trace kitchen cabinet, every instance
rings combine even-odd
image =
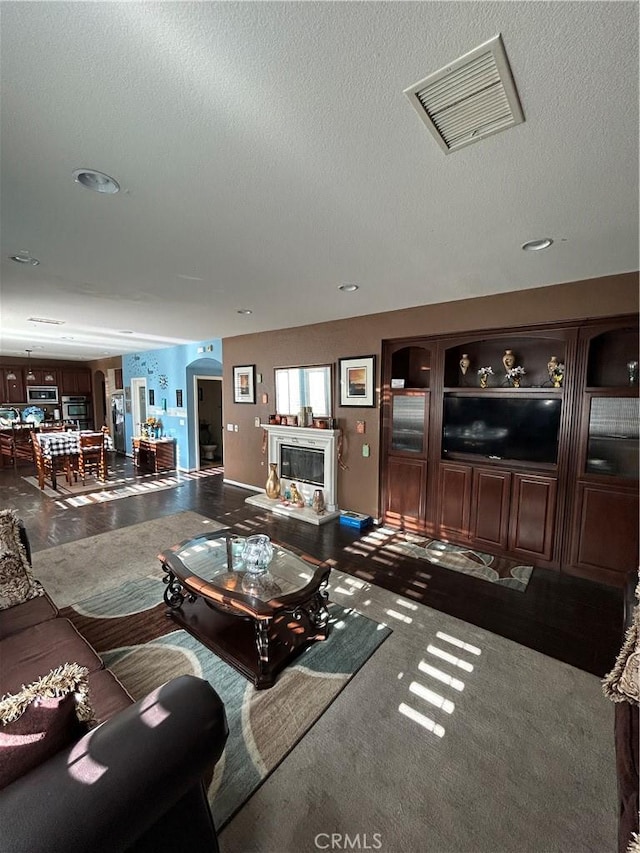
[[[31,369],[31,376],[28,375],[28,371],[25,371],[25,375],[26,385],[31,385],[43,387],[46,386],[57,386],[57,371],[47,368],[35,367]]]
[[[26,401],[26,394],[23,370],[20,368],[0,368],[0,389],[2,393],[2,402],[12,404],[24,404]]]
[[[91,385],[91,370],[79,368],[75,369],[64,368],[61,370],[60,387],[60,392],[64,395],[90,395],[92,390]]]

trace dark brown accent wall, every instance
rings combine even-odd
[[[377,408],[342,408],[338,406],[337,371],[338,358],[376,354],[376,389],[380,384],[380,357],[383,340],[416,336],[429,336],[508,326],[525,327],[548,322],[575,320],[634,313],[639,309],[638,274],[634,272],[470,299],[460,300],[275,331],[223,339],[224,386],[223,424],[238,424],[238,432],[224,431],[225,479],[262,488],[267,476],[267,459],[262,454],[262,430],[253,425],[256,416],[264,423],[274,410],[274,367],[330,363],[334,365],[334,413],[344,434],[344,460],[348,468],[339,473],[338,491],[340,507],[377,516],[379,511],[379,450],[380,428],[379,397],[376,393]],[[254,364],[262,379],[256,389],[257,405],[233,404],[232,366]],[[357,420],[366,420],[365,435],[356,433]],[[370,445],[370,457],[362,458],[363,443]],[[260,398],[266,393],[269,403],[263,404]]]

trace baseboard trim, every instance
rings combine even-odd
[[[223,483],[236,486],[255,492],[262,492],[263,488],[226,478],[223,478]]]

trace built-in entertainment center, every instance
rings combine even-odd
[[[628,572],[638,567],[638,315],[588,321],[464,333],[454,336],[396,340],[383,342],[382,409],[382,512],[384,522],[444,540],[615,585],[623,585]]]

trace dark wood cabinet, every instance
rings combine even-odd
[[[0,374],[2,397],[2,402],[12,404],[24,404],[26,401],[26,393],[23,370],[20,368],[5,368],[0,370]]]
[[[470,515],[472,476],[473,472],[472,466],[453,463],[441,463],[439,478],[439,535],[445,539],[452,537],[468,540],[470,536]]]
[[[91,394],[91,370],[79,368],[77,369],[70,369],[66,368],[61,371],[60,391],[64,395],[87,395]]]
[[[548,561],[552,558],[555,523],[557,486],[557,479],[553,477],[519,473],[515,472],[512,477],[512,493],[510,505],[510,524],[508,548],[510,552],[517,553],[528,559],[538,557]]]
[[[418,338],[383,342],[382,403],[381,513],[385,522],[514,559],[616,585],[623,585],[626,574],[637,566],[639,544],[638,527],[639,411],[638,406],[638,316],[634,315],[515,329],[498,329],[432,338]],[[507,349],[524,372],[516,379],[508,373]],[[480,385],[479,369],[491,368],[486,385]]]
[[[176,455],[175,451],[176,445],[175,439],[166,438],[162,439],[132,438],[134,464],[140,472],[155,473],[175,470],[176,464]]]
[[[421,531],[426,530],[429,485],[428,466],[430,423],[430,392],[431,350],[409,342],[400,342],[390,347],[385,365],[385,381],[388,391],[383,409],[383,463],[386,473],[382,483],[383,516],[389,523],[405,529]]]
[[[389,458],[387,471],[388,481],[386,492],[387,502],[385,509],[385,518],[394,525],[409,529],[420,529],[424,526],[425,516],[426,484],[426,465],[420,460],[392,457]]]
[[[579,482],[576,494],[576,512],[577,516],[572,565],[573,572],[601,582],[623,585],[628,572],[637,569],[638,551],[638,527],[639,501],[637,489]]]
[[[576,487],[573,497],[569,572],[603,582],[623,585],[628,572],[637,569],[639,543],[638,526],[639,411],[638,390],[638,357],[639,339],[637,319],[596,323],[580,331],[580,368],[577,382],[579,429],[575,467]]]
[[[58,383],[58,378],[57,371],[47,368],[35,367],[32,368],[30,373],[25,370],[25,375],[26,385],[43,386],[56,386]]]
[[[486,545],[503,549],[507,548],[508,525],[510,510],[511,473],[507,471],[482,468],[474,468],[473,474],[471,500],[471,538],[474,545],[480,548]]]

